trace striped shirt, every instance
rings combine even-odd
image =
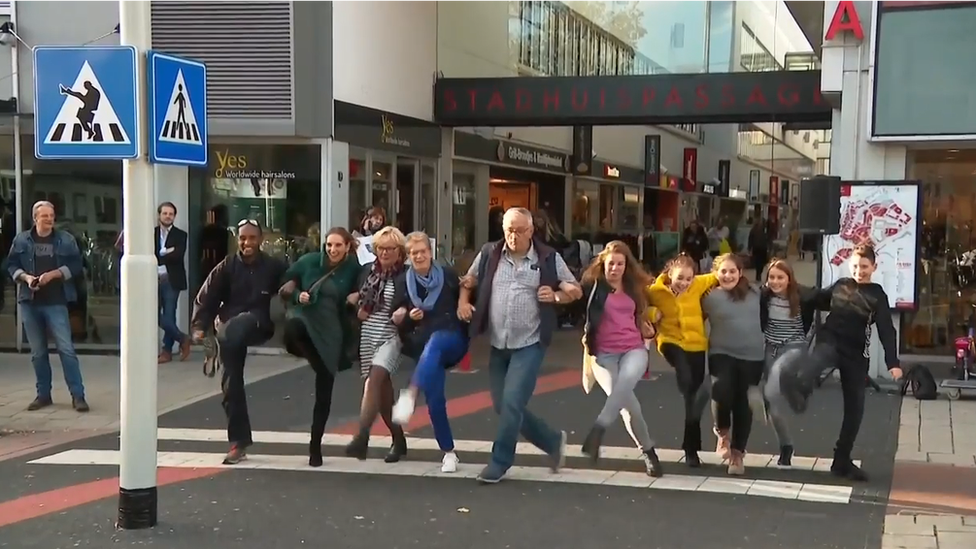
[[[367,378],[373,365],[374,355],[379,348],[389,340],[397,337],[397,327],[392,323],[391,316],[393,311],[390,306],[395,296],[395,286],[392,280],[386,280],[382,292],[382,304],[375,308],[362,324],[360,340],[360,367],[362,377]],[[392,362],[383,367],[393,375],[398,368],[401,355],[397,354],[388,358]]]
[[[802,318],[800,314],[794,316],[790,314],[790,305],[788,300],[775,296],[770,296],[768,308],[768,320],[765,332],[766,343],[774,345],[782,345],[793,342],[805,340],[806,336],[803,325]]]

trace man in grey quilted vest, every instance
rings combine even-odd
[[[503,241],[488,243],[473,261],[462,285],[458,310],[459,319],[470,322],[471,337],[488,332],[491,345],[489,364],[490,390],[495,411],[500,417],[498,432],[492,450],[491,461],[479,475],[478,480],[483,483],[498,483],[513,464],[519,433],[551,457],[553,470],[557,471],[564,461],[566,434],[553,429],[526,408],[533,393],[545,353],[557,324],[557,305],[569,303],[582,296],[582,291],[562,257],[552,248],[534,239],[532,214],[523,208],[511,208],[503,216]],[[476,303],[471,305],[472,290],[478,288]]]

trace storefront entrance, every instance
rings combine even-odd
[[[396,226],[403,232],[422,231],[435,235],[436,209],[436,161],[397,156],[386,153],[351,147],[349,172],[350,180],[349,221],[352,229],[360,227],[367,211],[372,207],[381,207],[386,214],[388,222]]]

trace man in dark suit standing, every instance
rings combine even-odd
[[[185,256],[188,238],[186,232],[174,226],[177,209],[172,202],[163,202],[158,208],[158,225],[154,232],[159,280],[158,287],[159,327],[164,331],[163,346],[158,358],[160,364],[170,362],[173,357],[172,353],[174,344],[179,344],[180,360],[184,360],[189,356],[191,339],[179,329],[176,317],[179,295],[187,289],[187,276],[185,264]]]

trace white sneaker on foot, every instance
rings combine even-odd
[[[443,458],[441,472],[444,473],[455,473],[457,470],[459,462],[460,461],[457,455],[454,451],[446,452]]]
[[[409,423],[415,408],[415,398],[409,390],[404,389],[400,391],[400,395],[392,410],[392,418],[393,422],[399,425],[403,425]]]

